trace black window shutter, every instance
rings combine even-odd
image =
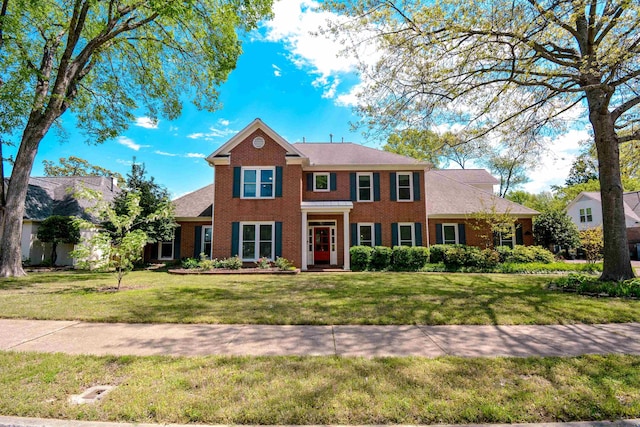
[[[374,171],[373,176],[373,181],[374,197],[374,201],[380,201],[380,173]]]
[[[398,225],[397,223],[393,223],[391,224],[392,228],[392,247],[397,246],[398,246],[399,240],[399,232]]]
[[[375,245],[377,246],[381,246],[382,244],[382,227],[381,223],[375,223]]]
[[[282,222],[276,222],[275,225],[275,257],[282,257]]]
[[[350,247],[358,245],[358,234],[357,223],[352,223],[350,224],[351,238]]]
[[[397,199],[396,190],[396,173],[391,171],[390,176],[390,200],[392,201],[396,201]]]
[[[330,173],[330,191],[336,191],[337,189],[337,174],[335,173]]]
[[[201,250],[202,238],[202,226],[196,226],[195,229],[194,243],[193,254],[194,258],[199,258]]]
[[[240,190],[241,182],[241,167],[234,167],[233,170],[233,198],[239,198],[240,196],[241,188]]]
[[[465,224],[463,223],[458,223],[458,239],[460,244],[465,244],[466,246],[466,235]]]
[[[413,200],[415,201],[419,201],[421,200],[420,195],[421,191],[420,180],[420,173],[418,172],[413,172]]]
[[[440,223],[436,223],[436,244],[443,244],[443,225]]]
[[[307,173],[306,176],[306,183],[307,191],[313,191],[313,173]]]
[[[282,197],[283,188],[283,167],[281,166],[276,166],[275,171],[275,197]]]
[[[523,231],[522,226],[521,224],[517,224],[515,225],[516,229],[515,231],[516,237],[516,245],[522,245],[524,244],[523,237]]]
[[[177,260],[181,258],[180,249],[181,251],[181,227],[176,227],[174,231],[174,260],[175,258]]]
[[[422,232],[422,223],[418,222],[414,223],[415,242],[415,246],[421,246],[423,245]]]
[[[239,222],[232,222],[232,235],[231,240],[232,238],[231,247],[231,257],[235,256],[239,256]]]
[[[159,244],[156,242],[150,244],[150,251],[149,256],[150,254],[150,259],[155,260],[157,260],[159,257]]]
[[[357,189],[356,174],[357,173],[354,172],[350,173],[350,195],[351,201],[356,201],[357,199]]]

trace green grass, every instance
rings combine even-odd
[[[370,359],[325,357],[208,357],[186,358],[156,357],[103,357],[29,353],[0,352],[0,412],[4,415],[88,420],[168,423],[255,424],[434,424],[538,422],[640,418],[640,356],[617,355],[564,358],[497,358],[469,359],[448,357],[435,359],[413,358]],[[67,398],[95,385],[118,386],[97,405],[70,405]]]
[[[428,273],[309,273],[297,275],[204,275],[178,276],[160,272],[137,271],[125,276],[121,292],[104,291],[115,283],[109,274],[73,272],[31,274],[25,278],[0,280],[0,316],[7,318],[58,319],[110,322],[174,323],[329,324],[551,324],[623,322],[640,321],[640,301],[633,300],[597,298],[545,290],[552,277],[519,275]]]

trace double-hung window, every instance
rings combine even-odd
[[[210,258],[212,253],[212,226],[202,226],[201,249],[200,253],[204,253],[207,258]]]
[[[397,172],[397,201],[413,201],[413,190],[412,173]]]
[[[242,169],[242,198],[274,198],[274,185],[275,167],[246,167]]]
[[[442,226],[443,244],[456,244],[459,242],[458,231],[458,224],[443,224]]]
[[[581,209],[579,210],[580,216],[580,222],[592,222],[592,210],[591,208],[587,208],[585,209]]]
[[[274,259],[274,222],[244,222],[240,224],[240,245],[242,253],[242,261],[255,261],[262,258]]]
[[[414,224],[412,223],[401,224],[398,224],[398,246],[415,246]]]
[[[373,173],[357,173],[357,201],[361,202],[364,201],[373,201]]]
[[[173,240],[169,241],[158,242],[158,260],[174,260],[174,244]]]
[[[313,173],[313,191],[318,192],[326,192],[330,191],[330,173]]]
[[[499,246],[505,246],[513,248],[515,244],[515,227],[512,225],[505,225],[499,228],[502,230],[497,233],[497,242]]]
[[[358,240],[357,244],[364,246],[374,246],[375,242],[375,228],[373,223],[358,223]]]

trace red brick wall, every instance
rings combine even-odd
[[[231,164],[227,166],[215,166],[215,182],[216,186],[213,239],[213,258],[226,258],[232,255],[232,222],[251,221],[281,221],[283,225],[283,233],[282,252],[284,257],[292,260],[298,267],[301,262],[301,216],[300,205],[302,186],[302,175],[301,166],[295,165],[286,166],[285,155],[286,151],[266,134],[258,130],[243,141],[231,151]],[[240,166],[283,166],[283,195],[272,199],[258,199],[254,200],[233,198],[233,168]],[[263,148],[257,149],[252,146],[252,140],[257,136],[261,136],[266,140]]]
[[[190,222],[179,222],[181,229],[180,254],[182,258],[187,257],[194,257],[195,235],[196,235],[195,231],[196,227],[201,226],[211,226],[211,219],[206,221]],[[198,247],[198,257],[200,250]]]
[[[462,217],[461,218],[435,219],[429,219],[429,241],[430,245],[436,244],[436,224],[441,223],[465,223],[465,230],[466,244],[470,246],[475,246],[483,248],[488,244],[492,245],[492,242],[488,242],[479,236],[483,234],[488,235],[488,227],[480,225],[476,220],[469,219]],[[523,242],[525,246],[533,245],[532,223],[532,219],[528,218],[522,218],[517,220],[517,224],[521,224],[523,231]],[[480,229],[476,231],[473,227],[480,227]]]

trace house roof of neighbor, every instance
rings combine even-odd
[[[211,184],[172,200],[175,208],[174,215],[178,218],[193,218],[197,217],[210,218],[212,217],[214,194],[214,184]]]

